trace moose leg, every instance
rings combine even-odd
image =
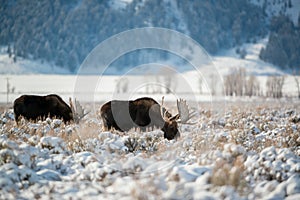
[[[103,125],[102,128],[103,133],[104,132],[109,131],[109,130],[108,126]]]
[[[19,126],[20,120],[21,122],[22,116],[20,115],[16,115],[15,113],[14,117],[15,115],[15,121],[17,126]]]
[[[19,119],[17,118],[20,118],[15,116],[16,125],[19,126]]]
[[[106,119],[104,119],[102,120],[103,124],[102,127],[102,131],[107,131],[111,130],[112,126]]]

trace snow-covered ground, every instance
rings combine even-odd
[[[160,84],[164,84],[163,78],[159,79],[151,77],[139,77],[131,76],[127,77],[128,85],[128,91],[125,93],[117,93],[119,87],[120,77],[116,76],[105,76],[101,78],[100,84],[95,86],[95,90],[89,83],[90,80],[99,80],[99,77],[95,76],[83,76],[80,78],[81,82],[85,80],[86,87],[82,87],[76,88],[76,84],[78,80],[78,76],[68,75],[0,75],[0,103],[7,103],[7,99],[10,106],[16,98],[24,94],[32,94],[43,95],[55,93],[61,96],[66,101],[68,101],[69,97],[74,97],[84,102],[101,102],[113,99],[134,99],[143,96],[150,96],[158,100],[160,100],[162,96],[166,96],[167,101],[174,101],[179,98],[183,98],[200,102],[209,102],[213,97],[210,95],[209,90],[210,85],[202,84],[201,89],[202,93],[200,93],[199,77],[198,73],[190,72],[189,73],[177,76],[173,76],[173,80],[171,83],[172,94],[165,94],[165,88],[160,86]],[[286,75],[283,87],[283,97],[297,97],[297,88],[294,76]],[[269,76],[258,76],[257,79],[260,84],[261,90],[265,96],[267,90],[266,83]],[[7,77],[9,82],[10,90],[14,87],[14,91],[9,93],[7,98]],[[159,93],[154,93],[151,91],[157,91],[154,86],[158,84]],[[185,84],[179,84],[178,81],[179,81],[185,80]],[[149,85],[143,85],[144,81],[149,81]],[[233,100],[232,97],[226,100]],[[222,101],[225,98],[221,98]]]
[[[91,113],[79,124],[64,125],[59,119],[41,121],[34,123],[25,122],[16,127],[12,110],[0,109],[0,199],[153,199],[300,199],[300,128],[299,124],[300,120],[299,103],[283,102],[276,101],[269,103],[265,102],[255,103],[237,103],[227,104],[226,113],[221,113],[210,110],[207,104],[201,103],[200,115],[196,118],[197,124],[180,126],[181,137],[176,141],[169,141],[163,138],[163,134],[159,129],[143,133],[133,130],[127,133],[121,133],[116,131],[106,132],[101,131],[101,122],[97,116]],[[172,108],[173,104],[166,106]]]
[[[9,57],[9,56],[5,51],[6,48],[2,47],[0,49],[0,74],[70,74],[70,71],[46,62],[42,62],[41,60],[37,60],[25,59],[18,57],[16,62],[14,62],[13,57]]]
[[[286,73],[281,70],[276,66],[272,64],[260,60],[259,56],[260,50],[266,46],[269,39],[265,38],[260,40],[256,43],[245,43],[239,47],[240,51],[245,50],[246,54],[244,59],[241,59],[239,54],[236,53],[237,48],[233,48],[228,50],[221,51],[218,55],[213,57],[213,62],[222,75],[230,73],[233,69],[238,68],[245,68],[248,73],[260,76],[265,75],[282,75]]]

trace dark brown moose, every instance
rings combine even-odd
[[[100,112],[101,117],[103,122],[103,127],[105,131],[109,130],[113,128],[120,131],[127,131],[133,128],[138,128],[144,131],[150,128],[160,128],[164,133],[164,138],[167,138],[169,140],[179,137],[180,134],[178,130],[178,123],[187,123],[188,120],[193,117],[195,113],[191,114],[188,109],[186,101],[181,100],[177,102],[177,106],[179,114],[172,116],[163,106],[163,100],[161,106],[153,99],[148,97],[144,97],[135,100],[127,101],[122,101],[116,100],[110,101],[106,103],[101,107]]]
[[[65,122],[69,122],[73,120],[78,122],[80,118],[84,117],[84,111],[78,102],[75,101],[76,107],[79,107],[75,110],[80,110],[82,113],[76,113],[70,98],[70,106],[65,103],[59,95],[53,94],[44,96],[32,95],[23,95],[16,99],[13,106],[15,118],[17,124],[21,116],[28,120],[33,120],[42,119],[46,117],[57,118],[62,118]]]

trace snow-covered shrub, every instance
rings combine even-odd
[[[246,186],[246,182],[244,180],[244,164],[246,151],[245,150],[243,146],[232,144],[226,144],[222,153],[215,154],[215,158],[216,160],[212,174],[211,179],[212,184],[216,185],[217,186],[230,185],[234,187],[239,190],[244,189],[242,188]]]
[[[180,126],[181,136],[176,140],[169,141],[163,138],[163,132],[159,130],[140,132],[134,130],[127,132],[110,131],[102,132],[101,123],[94,116],[78,124],[72,124],[65,125],[62,121],[49,118],[44,121],[29,122],[16,126],[15,121],[3,114],[5,123],[0,123],[0,199],[69,198],[122,198],[172,198],[251,199],[267,198],[274,199],[294,197],[299,193],[298,185],[300,169],[299,125],[297,120],[298,112],[294,104],[287,105],[264,103],[260,105],[236,103],[229,104],[224,116],[216,111],[208,110],[206,104],[200,105],[206,108],[201,110],[198,124]]]
[[[60,154],[58,153],[62,153],[66,150],[66,146],[65,143],[61,138],[57,137],[52,137],[46,136],[41,138],[39,144],[38,144],[41,148],[45,148],[49,150],[51,151],[49,152]]]
[[[127,151],[130,152],[138,152],[140,151],[149,152],[149,153],[157,151],[158,146],[161,141],[164,140],[163,135],[164,134],[160,131],[152,131],[146,133],[136,132],[130,133],[129,136],[124,137],[125,139],[124,144],[127,148]]]

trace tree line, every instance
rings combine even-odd
[[[17,57],[40,59],[68,69],[74,73],[84,59],[92,49],[102,41],[120,32],[134,28],[143,27],[161,27],[173,29],[189,35],[205,48],[211,55],[223,48],[229,48],[240,44],[246,41],[251,41],[266,34],[264,10],[244,0],[238,1],[232,0],[217,1],[213,0],[191,1],[193,0],[183,1],[179,0],[171,1],[152,0],[147,1],[141,0],[134,0],[125,7],[118,9],[112,6],[113,1],[93,0],[55,0],[51,1],[45,0],[34,1],[28,0],[2,0],[0,4],[0,45],[9,46],[9,52],[17,63]],[[135,52],[117,63],[115,67],[123,67],[130,64],[135,66],[139,64],[149,62],[144,60],[143,52]],[[153,57],[165,57],[162,52],[155,52]]]
[[[260,54],[260,58],[265,61],[272,63],[286,70],[292,71],[300,68],[300,14],[298,20],[298,25],[296,26],[288,17],[284,15],[280,15],[272,18],[270,25],[270,31],[269,40],[266,47],[261,50]]]
[[[286,76],[282,75],[272,75],[268,76],[265,85],[265,90],[262,89],[262,84],[255,75],[247,75],[245,68],[236,68],[229,74],[224,76],[224,80],[225,96],[246,96],[250,97],[255,96],[262,96],[276,98],[280,98],[284,97],[284,92],[283,87],[286,80]],[[294,73],[293,78],[295,82],[295,88],[297,88],[297,97],[300,98],[300,78],[299,74]]]

